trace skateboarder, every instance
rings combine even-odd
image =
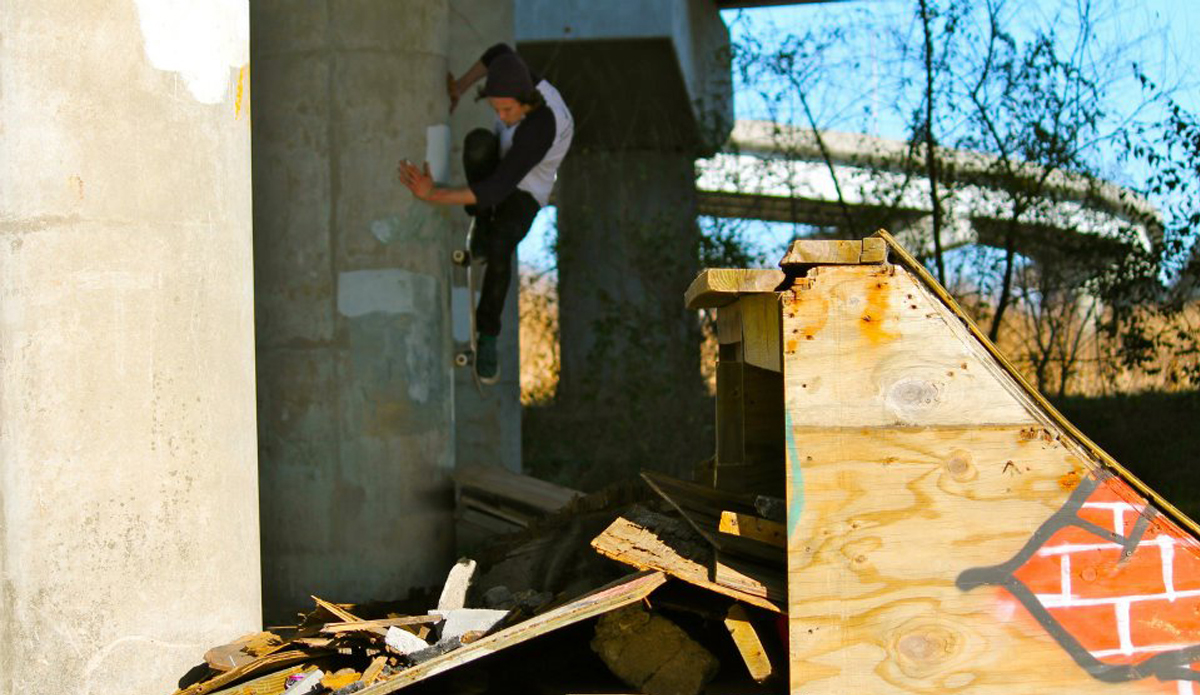
[[[406,161],[399,162],[398,172],[401,182],[419,199],[435,204],[462,205],[476,218],[471,253],[487,261],[476,317],[477,337],[476,372],[482,383],[495,383],[499,376],[496,341],[501,329],[500,317],[512,275],[512,257],[517,244],[525,237],[540,207],[547,205],[558,167],[568,150],[573,136],[573,118],[556,88],[531,72],[521,58],[506,44],[498,44],[488,49],[460,79],[448,75],[447,84],[452,111],[463,94],[476,82],[487,76],[478,98],[486,98],[496,114],[495,130],[475,129],[465,137],[463,155],[467,187],[455,188],[434,185],[426,165],[423,170]]]

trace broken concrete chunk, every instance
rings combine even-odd
[[[686,632],[662,616],[648,612],[639,603],[608,613],[599,619],[591,646],[614,674],[633,687],[648,695],[698,695],[718,671],[719,662],[709,651],[689,637]]]
[[[326,675],[322,670],[318,669],[308,674],[300,680],[294,683],[285,690],[285,695],[308,695],[322,689],[321,681]]]
[[[440,641],[445,641],[449,639],[458,639],[468,632],[476,632],[487,633],[508,615],[509,611],[505,610],[485,609],[471,609],[463,608],[445,613],[440,635]]]
[[[388,628],[385,640],[387,647],[392,651],[400,655],[405,656],[428,648],[429,644],[424,640],[418,637],[414,634],[397,626],[393,626]]]
[[[451,569],[442,590],[437,607],[437,611],[444,612],[465,608],[466,597],[474,575],[477,563],[473,560],[463,558]]]

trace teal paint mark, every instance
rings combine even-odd
[[[789,544],[797,526],[804,507],[804,490],[803,473],[798,452],[796,445],[794,432],[789,412],[785,408],[785,437],[787,452],[787,456],[791,470],[791,487],[789,491],[790,498],[788,509],[788,536]]]

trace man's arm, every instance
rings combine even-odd
[[[401,161],[398,166],[397,172],[401,181],[417,198],[434,204],[455,205],[468,205],[476,203],[476,197],[469,187],[455,188],[435,186],[429,171],[427,162],[422,170],[408,161]]]

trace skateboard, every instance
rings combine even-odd
[[[456,266],[465,269],[468,289],[469,343],[468,348],[457,353],[454,358],[454,364],[458,367],[470,367],[473,379],[477,388],[482,392],[483,385],[475,368],[477,349],[477,334],[475,312],[478,302],[477,273],[481,262],[477,263],[471,252],[472,243],[476,228],[476,221],[473,217],[466,235],[464,248],[455,249],[452,253],[451,260]]]

